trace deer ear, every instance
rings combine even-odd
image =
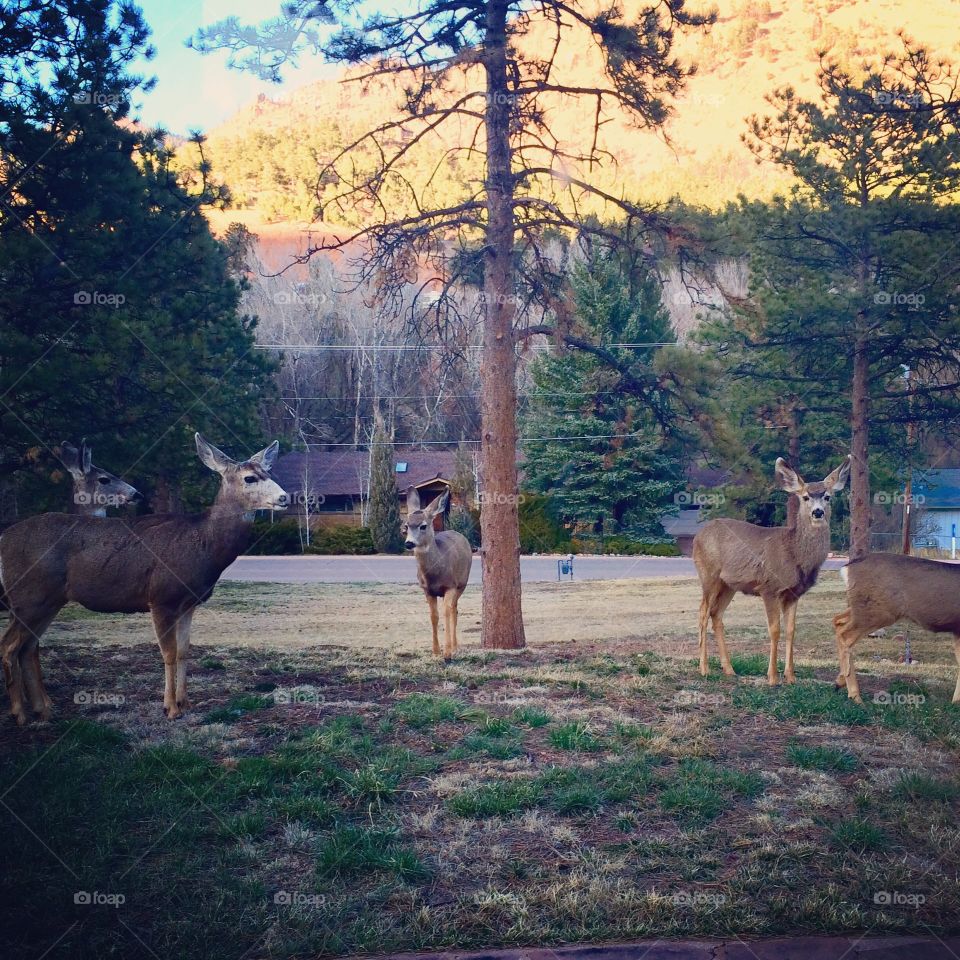
[[[81,440],[81,457],[82,469],[85,474],[91,472],[92,468],[92,448],[87,445],[85,438]]]
[[[265,471],[269,472],[272,468],[276,460],[279,449],[279,442],[275,440],[267,447],[249,458],[250,462],[259,464]]]
[[[428,516],[433,517],[442,513],[446,508],[447,502],[449,498],[449,489],[434,499],[426,510]]]
[[[82,478],[83,472],[81,465],[79,450],[70,443],[65,441],[60,444],[60,451],[59,458],[70,474],[76,479]]]
[[[229,466],[233,465],[234,461],[207,441],[197,431],[195,438],[198,456],[209,469],[222,475]]]
[[[408,514],[419,510],[421,505],[418,490],[412,485],[407,488],[407,506]]]
[[[842,464],[828,475],[823,482],[825,487],[833,492],[837,492],[843,489],[847,482],[851,468],[852,456],[848,455],[843,464]]]
[[[775,473],[780,487],[786,491],[792,493],[797,493],[804,488],[805,485],[802,479],[787,463],[781,456],[777,460],[775,466]]]

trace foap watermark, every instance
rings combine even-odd
[[[911,93],[909,94],[891,90],[873,90],[872,97],[875,103],[879,105],[900,105],[914,107],[922,106],[923,98],[920,93]]]
[[[326,896],[321,894],[307,893],[300,891],[296,891],[278,890],[273,897],[273,904],[280,906],[298,906],[323,907],[326,903]]]
[[[98,891],[76,891],[73,896],[73,901],[75,905],[86,906],[111,906],[116,908],[124,904],[126,900],[125,895],[120,893],[109,893]]]
[[[504,91],[497,91],[499,92],[485,94],[485,98],[488,104],[502,104],[513,105],[517,103],[518,99],[517,94]]]
[[[488,295],[485,291],[481,291],[478,295],[478,303],[482,304],[491,303],[499,305],[510,304],[517,306],[521,305],[521,299],[519,295],[515,294],[498,294]]]
[[[125,295],[116,293],[107,293],[99,291],[91,291],[81,290],[75,292],[73,298],[74,305],[85,306],[103,306],[118,307],[126,304],[126,299]]]
[[[912,494],[908,495],[904,492],[898,491],[878,491],[874,496],[873,500],[876,505],[900,505],[923,506],[926,499],[923,494]]]
[[[83,706],[107,706],[116,708],[124,704],[126,700],[125,696],[122,694],[93,690],[95,691],[79,691],[75,693],[73,699],[75,704]]]
[[[287,502],[290,507],[305,507],[311,509],[317,509],[323,506],[326,500],[325,495],[301,491],[292,494],[288,493],[287,498]]]
[[[709,507],[722,505],[726,502],[726,498],[724,494],[717,492],[713,492],[709,493],[696,491],[680,491],[674,494],[674,503],[679,506],[692,507]]]
[[[509,494],[501,492],[489,491],[481,491],[478,495],[478,500],[481,505],[504,506],[517,506],[525,502],[526,498],[524,494],[520,493],[516,494]]]
[[[915,311],[919,310],[925,303],[925,295],[920,293],[893,291],[879,291],[874,296],[874,303],[878,305],[897,306],[906,306],[908,310]]]
[[[75,505],[82,506],[113,507],[125,506],[129,501],[129,498],[118,494],[108,494],[96,492],[91,493],[86,491],[75,491],[73,499]]]
[[[670,900],[675,906],[686,907],[691,907],[704,905],[718,907],[724,905],[728,899],[726,895],[719,893],[695,891],[679,891],[671,895]]]
[[[271,693],[275,704],[280,705],[302,705],[317,706],[321,701],[319,694],[311,688],[278,688]]]
[[[873,899],[874,904],[880,906],[909,907],[915,909],[922,905],[926,902],[926,897],[921,894],[915,894],[898,891],[879,891],[874,894]]]
[[[74,94],[72,98],[74,103],[78,104],[98,106],[114,106],[124,102],[125,98],[122,94],[93,91],[82,91]]]
[[[927,699],[925,695],[918,693],[910,693],[898,691],[877,691],[873,697],[873,703],[879,705],[909,706],[914,707],[923,705]]]
[[[675,704],[682,705],[707,706],[721,706],[725,704],[727,699],[725,695],[720,693],[705,693],[695,690],[681,690],[676,692],[673,699]]]
[[[271,299],[275,304],[280,305],[302,304],[315,307],[327,303],[329,298],[326,293],[318,292],[312,292],[292,290],[283,290],[275,292]]]

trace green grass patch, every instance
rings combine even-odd
[[[443,722],[448,722],[460,720],[464,705],[452,698],[421,693],[414,693],[401,700],[394,709],[395,716],[409,726],[419,730]]]
[[[207,723],[229,723],[234,722],[249,713],[274,706],[274,698],[255,694],[247,694],[232,698],[229,703],[208,713],[205,719]]]
[[[549,732],[548,739],[551,744],[559,749],[575,752],[592,752],[600,750],[602,746],[601,741],[591,733],[586,724],[578,722],[562,724]]]
[[[514,722],[520,724],[533,728],[540,728],[548,725],[551,721],[550,715],[542,709],[527,706],[515,709],[511,715]]]
[[[859,766],[859,759],[848,750],[826,746],[808,746],[795,742],[788,745],[786,752],[787,760],[794,765],[806,769],[836,772],[851,772]]]
[[[902,775],[894,786],[893,792],[895,796],[905,799],[919,799],[941,801],[950,801],[960,796],[960,786],[955,779],[940,779],[922,772],[910,772]]]
[[[343,879],[371,873],[385,873],[406,881],[425,879],[428,873],[427,869],[412,850],[401,846],[397,831],[346,825],[335,829],[320,841],[316,856],[316,869],[318,877]]]
[[[695,758],[681,761],[672,780],[662,780],[664,787],[659,797],[661,809],[693,824],[708,822],[740,799],[754,799],[763,793],[764,786],[762,777],[756,771],[742,771],[718,766],[710,761]]]
[[[483,819],[495,816],[510,816],[537,805],[542,795],[542,785],[536,780],[528,778],[514,779],[489,782],[464,791],[448,800],[447,804],[450,810],[460,816],[473,819]]]
[[[867,820],[860,818],[853,818],[848,820],[844,820],[832,827],[829,833],[833,845],[845,849],[861,852],[877,850],[887,845],[887,837],[883,830]]]

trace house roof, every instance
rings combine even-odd
[[[912,493],[918,500],[918,504],[928,509],[960,509],[960,469],[929,469],[916,471],[913,478]],[[924,498],[921,502],[919,496]]]
[[[272,471],[273,478],[291,495],[307,493],[315,495],[330,496],[359,497],[368,483],[369,455],[367,451],[345,449],[336,451],[291,452],[280,456]],[[439,479],[448,481],[452,479],[455,467],[455,452],[448,450],[425,451],[397,448],[395,458],[396,464],[407,463],[407,470],[395,473],[398,494],[404,492],[411,485],[417,486]],[[305,479],[309,485],[309,491],[305,491]]]

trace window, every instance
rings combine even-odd
[[[406,473],[408,469],[408,462],[404,461],[400,461],[396,463],[396,473]]]

